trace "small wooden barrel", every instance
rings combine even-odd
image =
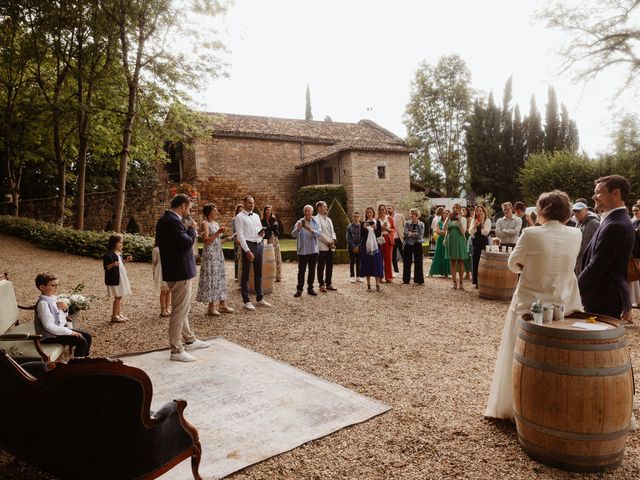
[[[606,330],[596,331],[579,329],[570,325],[592,315],[583,313],[574,313],[564,320],[541,325],[531,324],[529,314],[520,319],[514,354],[513,369],[513,399],[518,438],[522,447],[531,457],[544,463],[572,471],[587,472],[599,471],[617,466],[622,462],[632,408],[633,382],[630,358],[626,345],[623,328],[618,320],[598,315],[598,321],[608,325]]]
[[[275,279],[275,252],[272,244],[267,244],[263,246],[262,286],[263,294],[272,293]],[[249,293],[255,293],[255,287],[253,269],[253,265],[251,265],[249,275]],[[239,262],[238,279],[242,278],[242,261],[240,258]]]
[[[478,284],[479,296],[483,298],[501,300],[511,300],[514,292],[517,286],[518,279],[518,275],[509,270],[507,263],[510,253],[492,253],[485,250],[481,254],[478,270]]]

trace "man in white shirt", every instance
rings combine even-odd
[[[254,282],[257,304],[261,306],[269,307],[273,306],[263,298],[262,282],[263,246],[262,242],[265,230],[258,215],[253,212],[255,204],[254,198],[250,195],[246,195],[243,199],[243,210],[237,214],[234,220],[234,226],[238,242],[242,251],[242,275],[240,281],[242,298],[244,308],[251,311],[255,310],[255,306],[250,302],[249,295],[249,279],[250,269],[253,264],[254,278]]]
[[[394,274],[392,275],[395,277],[399,277],[398,257],[403,258],[402,236],[404,232],[404,226],[406,222],[404,215],[395,211],[395,207],[392,205],[388,205],[387,212],[393,219],[395,224],[394,243],[392,257],[392,262]]]
[[[319,253],[317,270],[319,286],[321,292],[333,291],[338,290],[332,284],[333,256],[333,250],[335,250],[336,240],[336,236],[332,221],[327,215],[327,204],[323,201],[318,201],[316,205],[317,214],[314,218],[320,227],[321,233],[317,240]],[[325,276],[325,266],[326,268],[326,279]]]
[[[520,218],[513,215],[513,206],[511,202],[506,202],[501,205],[504,216],[500,218],[496,221],[496,235],[500,240],[501,245],[509,247],[514,247],[517,242],[521,230],[522,222]]]

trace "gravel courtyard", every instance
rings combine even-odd
[[[221,337],[391,405],[392,411],[365,422],[342,430],[234,474],[229,479],[513,479],[640,479],[640,443],[638,431],[629,434],[623,466],[607,474],[572,474],[534,462],[519,448],[514,425],[482,418],[508,303],[480,299],[467,281],[467,291],[452,291],[450,280],[426,278],[426,286],[385,284],[380,292],[367,292],[364,284],[348,284],[348,266],[338,265],[333,269],[337,292],[294,298],[296,264],[284,264],[284,279],[267,298],[275,308],[244,312],[239,292],[233,280],[233,263],[227,262],[230,304],[236,312],[218,317],[206,317],[206,305],[193,303],[190,316],[191,326],[200,338]],[[8,272],[20,304],[32,304],[38,294],[33,281],[38,272],[48,270],[59,274],[62,294],[81,281],[86,285],[84,293],[101,296],[88,311],[82,312],[79,326],[94,334],[93,356],[107,356],[167,347],[168,319],[159,317],[158,295],[153,291],[151,265],[133,262],[126,265],[134,295],[123,300],[123,311],[131,320],[124,324],[110,324],[111,301],[106,296],[101,261],[44,250],[16,238],[0,235],[0,271]],[[48,476],[0,451],[0,479],[44,479]],[[640,372],[640,327],[627,327],[627,339],[635,370]],[[634,320],[640,325],[640,313],[634,309]],[[22,312],[23,319],[31,321],[32,313]]]

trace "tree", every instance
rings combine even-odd
[[[408,131],[408,143],[417,147],[424,160],[429,158],[437,173],[443,176],[445,195],[454,196],[459,194],[466,172],[466,153],[464,147],[464,130],[471,107],[471,74],[464,61],[458,55],[442,56],[435,66],[423,62],[418,69],[412,82],[409,102],[407,106],[404,121]]]
[[[122,122],[122,134],[114,225],[115,231],[121,231],[127,176],[133,136],[134,123],[139,113],[139,96],[142,88],[161,97],[173,99],[186,97],[185,89],[194,90],[200,88],[203,78],[213,78],[219,74],[220,63],[213,53],[222,47],[219,43],[203,39],[197,29],[205,22],[188,20],[186,16],[189,11],[202,16],[215,16],[225,11],[226,5],[218,0],[201,0],[187,6],[185,2],[168,0],[101,0],[102,7],[117,29],[120,43],[121,64],[127,87],[126,107]],[[175,40],[180,36],[190,36],[193,40],[190,50],[192,55],[180,51]]]
[[[305,115],[305,120],[309,121],[314,119],[313,118],[311,104],[310,89],[308,84],[307,85],[306,90],[306,94]]]
[[[533,205],[540,194],[555,189],[563,190],[572,198],[584,197],[589,198],[593,193],[593,180],[599,177],[602,171],[599,165],[585,156],[570,152],[566,150],[551,152],[543,152],[529,156],[519,175],[525,200]]]
[[[616,66],[626,68],[626,78],[620,90],[632,85],[640,69],[640,46],[638,42],[640,31],[637,21],[637,15],[640,5],[640,0],[586,0],[571,6],[565,1],[557,2],[540,12],[539,17],[550,28],[564,31],[570,35],[570,40],[562,42],[564,46],[559,52],[564,58],[564,70],[573,69],[575,81],[590,81],[602,72]]]
[[[611,138],[615,153],[619,155],[640,151],[640,121],[637,115],[629,113],[624,113],[620,118],[617,123],[616,129],[611,133]]]
[[[563,149],[568,149],[569,151],[576,152],[579,145],[579,136],[577,127],[575,121],[570,118],[568,111],[565,105],[561,103],[560,141]]]
[[[82,2],[79,6],[79,23],[76,38],[76,46],[75,55],[70,66],[75,76],[76,84],[78,152],[77,159],[76,218],[75,228],[81,231],[84,227],[84,204],[86,185],[86,169],[88,152],[90,147],[91,133],[90,125],[94,112],[94,98],[100,81],[104,81],[109,73],[114,74],[113,67],[116,51],[117,32],[111,26],[99,5],[99,0],[92,0],[88,2]]]
[[[560,124],[558,112],[558,105],[557,96],[553,87],[549,85],[545,117],[544,150],[547,152],[553,152],[562,149],[561,140]]]
[[[542,128],[542,123],[540,113],[538,112],[534,95],[531,95],[530,106],[528,115],[525,121],[526,129],[526,134],[527,156],[542,151],[544,143],[544,132]]]

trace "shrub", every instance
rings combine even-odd
[[[32,242],[45,249],[61,251],[70,254],[100,258],[104,255],[111,232],[81,231],[29,218],[0,215],[0,232],[19,237]],[[151,252],[154,242],[154,238],[138,235],[124,234],[124,256],[131,255],[135,261],[149,262],[151,258]]]
[[[321,200],[325,201],[327,205],[331,205],[334,199],[337,199],[341,205],[347,205],[347,198],[346,191],[342,185],[336,185],[330,184],[328,185],[313,185],[302,187],[298,191],[296,199],[296,208],[295,212],[298,217],[303,217],[303,207],[308,204],[315,207],[316,202]]]
[[[350,222],[348,217],[340,203],[335,198],[329,208],[327,215],[332,221],[336,235],[337,241],[336,245],[338,249],[346,249],[347,247],[346,236],[347,228]]]
[[[138,234],[140,233],[140,229],[136,221],[134,216],[131,216],[126,228],[126,232],[132,234]]]
[[[114,231],[114,228],[112,219],[109,219],[106,224],[104,230],[106,232],[110,232]]]

